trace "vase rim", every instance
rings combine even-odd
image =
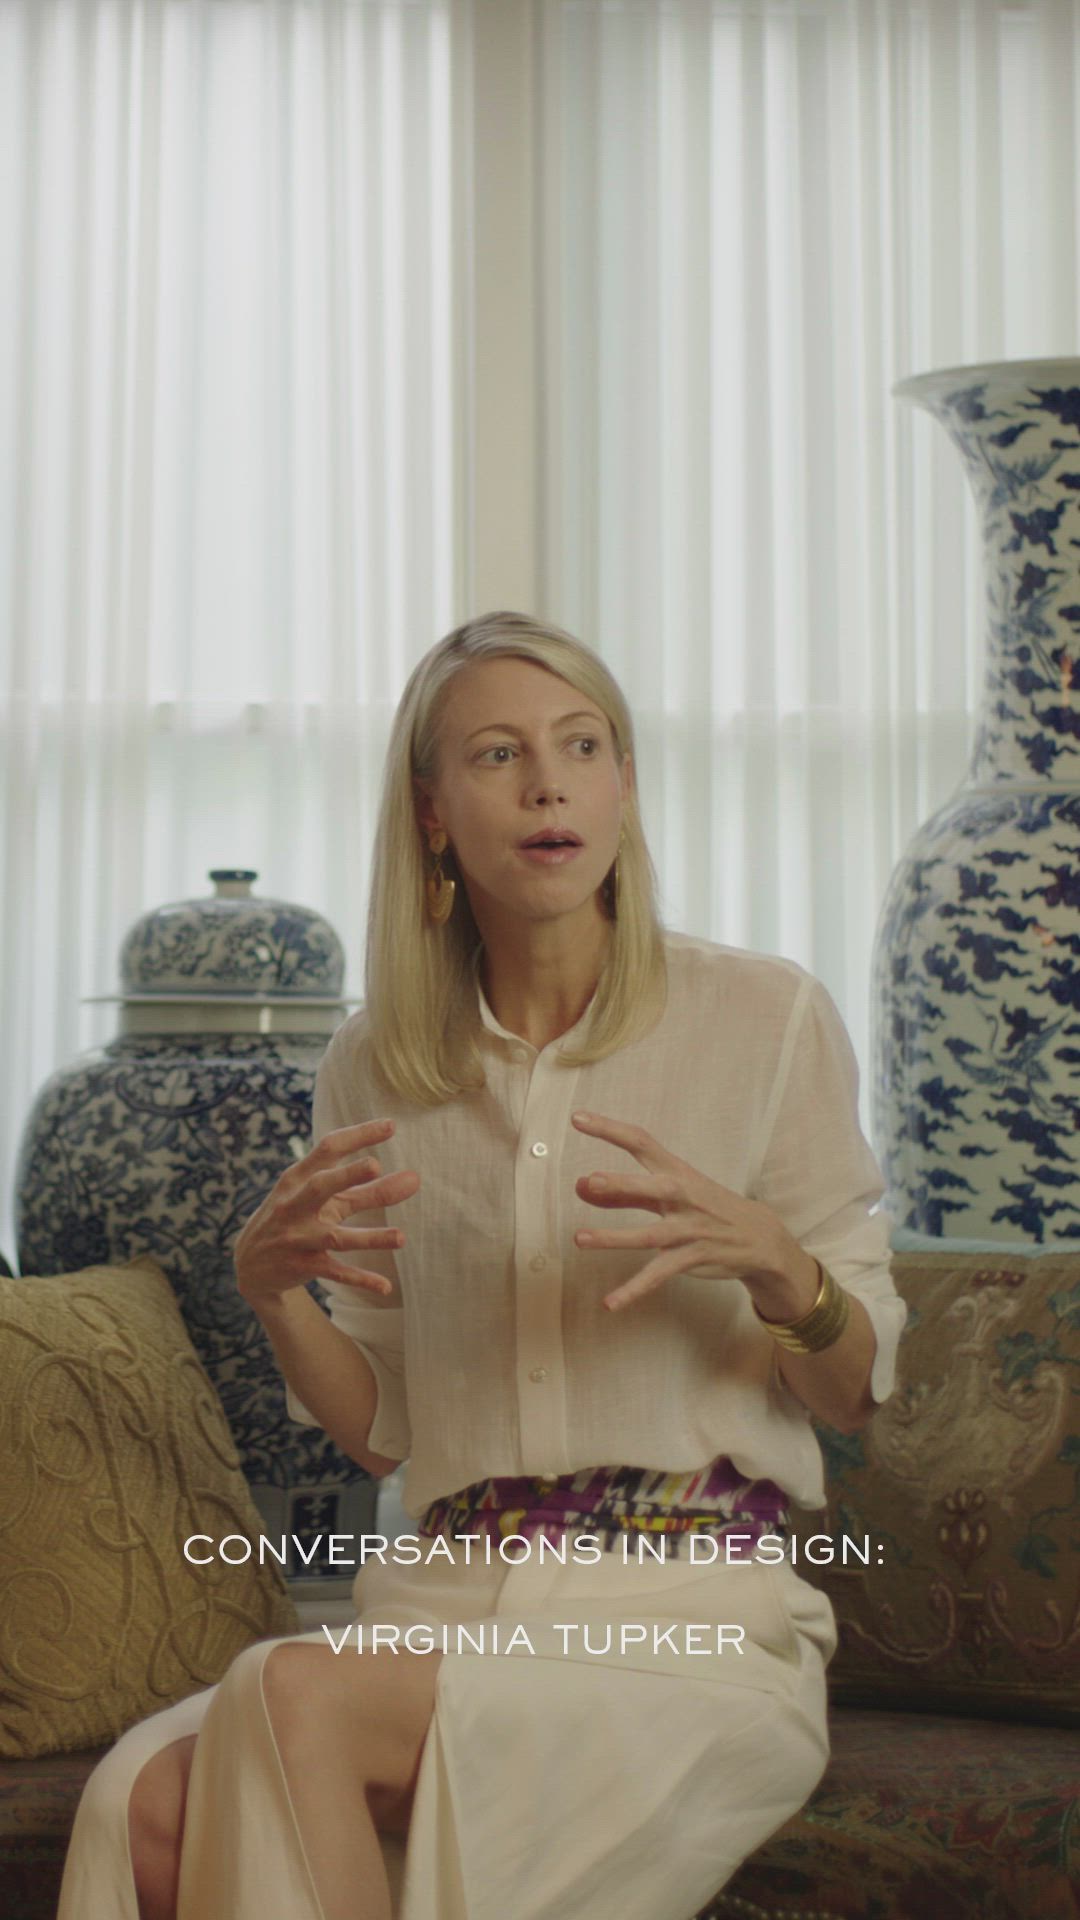
[[[1061,379],[1080,385],[1080,356],[1050,356],[1041,358],[1003,360],[962,364],[911,375],[893,384],[890,391],[893,398],[917,400],[935,398],[942,388],[954,385],[959,380],[969,381],[982,377],[988,381],[995,378],[1015,384],[1023,382],[1026,373],[1034,371],[1041,380],[1051,376],[1051,370],[1059,370]]]

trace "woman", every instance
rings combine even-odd
[[[293,1418],[324,1427],[343,1450],[380,1476],[408,1458],[404,1497],[426,1558],[361,1566],[352,1646],[337,1654],[321,1632],[249,1647],[219,1684],[132,1728],[90,1777],[72,1838],[58,1920],[389,1920],[690,1920],[760,1842],[807,1799],[827,1760],[824,1670],[835,1640],[829,1604],[770,1550],[792,1502],[820,1504],[823,1474],[810,1413],[853,1432],[889,1392],[904,1309],[892,1288],[880,1173],[858,1126],[855,1057],[829,994],[796,963],[662,931],[636,802],[631,721],[618,688],[598,658],[567,634],[517,614],[493,614],[449,634],[414,669],[399,707],[388,756],[371,897],[365,1008],[335,1032],[316,1076],[312,1152],[284,1173],[237,1240],[237,1282],[273,1341]],[[317,1274],[331,1297],[330,1319],[305,1290]]]

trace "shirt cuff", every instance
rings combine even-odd
[[[411,1447],[411,1434],[405,1386],[403,1340],[403,1310],[367,1308],[349,1300],[342,1306],[332,1300],[331,1317],[369,1362],[376,1384],[378,1400],[366,1443],[372,1451],[399,1460],[408,1459]],[[322,1425],[286,1383],[286,1408],[289,1418],[300,1425],[318,1427]],[[371,1321],[373,1333],[378,1339],[377,1346],[357,1337],[350,1325],[341,1325],[346,1318],[356,1324],[362,1319]]]
[[[876,1350],[870,1375],[870,1393],[876,1404],[890,1398],[895,1386],[898,1344],[907,1318],[906,1305],[899,1295],[887,1297],[864,1293],[854,1287],[849,1290],[861,1301],[869,1317],[876,1336]]]

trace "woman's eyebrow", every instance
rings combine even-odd
[[[515,733],[520,736],[523,730],[510,722],[491,722],[484,725],[465,737],[465,744],[485,731],[496,730]],[[550,723],[554,728],[577,718],[586,718],[602,724],[603,716],[590,710],[576,710],[558,717]]]

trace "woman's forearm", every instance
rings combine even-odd
[[[876,1336],[862,1301],[849,1294],[850,1315],[842,1334],[832,1345],[818,1352],[802,1355],[778,1347],[778,1364],[786,1383],[814,1416],[844,1432],[854,1432],[866,1424],[876,1407],[870,1391],[870,1377],[876,1350]]]
[[[304,1287],[292,1287],[278,1295],[249,1302],[267,1334],[284,1378],[301,1403],[311,1412],[341,1451],[377,1478],[393,1472],[400,1462],[374,1452],[366,1445],[378,1402],[378,1385],[368,1360],[350,1337],[335,1325]]]
[[[778,1344],[776,1350],[779,1369],[787,1385],[816,1417],[845,1432],[854,1432],[867,1423],[876,1407],[869,1387],[877,1337],[862,1301],[848,1293],[849,1316],[841,1334],[831,1345],[812,1353],[798,1354]],[[769,1320],[791,1323],[810,1311],[821,1279],[815,1259],[797,1246],[789,1270],[772,1275],[767,1295],[760,1282],[752,1290],[758,1310]]]

